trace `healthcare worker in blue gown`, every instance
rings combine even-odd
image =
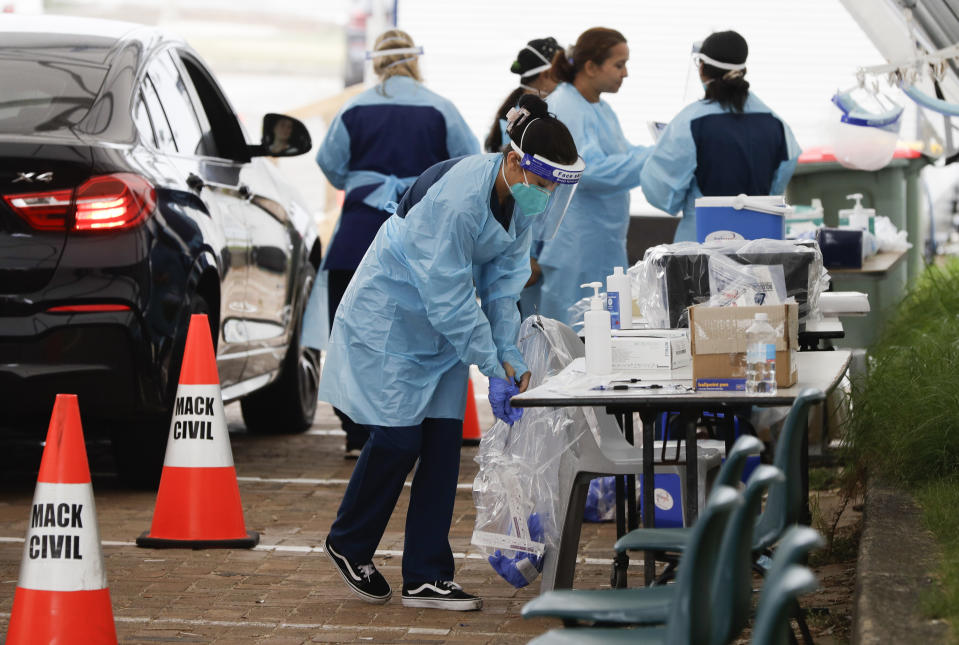
[[[510,67],[512,73],[519,75],[519,85],[506,98],[498,109],[484,143],[484,149],[488,152],[499,152],[510,143],[509,135],[506,130],[506,117],[509,110],[517,106],[520,97],[526,94],[533,94],[541,98],[548,96],[555,88],[557,83],[550,72],[554,56],[563,50],[553,36],[531,40],[518,53]],[[533,307],[538,304],[542,273],[537,260],[542,248],[542,242],[534,240],[530,260],[531,275],[520,296],[520,311],[523,318],[535,312]]]
[[[673,241],[696,241],[695,199],[702,196],[763,195],[782,195],[796,166],[801,150],[788,125],[749,90],[750,85],[745,79],[748,46],[744,38],[735,31],[715,32],[705,39],[694,57],[705,92],[704,98],[687,106],[669,123],[647,161],[642,173],[642,189],[649,203],[671,214],[683,211]]]
[[[345,191],[342,211],[311,296],[304,323],[303,338],[307,346],[325,349],[332,320],[343,294],[363,256],[383,222],[390,216],[385,207],[399,198],[421,172],[439,161],[479,151],[479,143],[453,104],[422,85],[418,65],[420,51],[406,32],[393,28],[380,35],[369,55],[380,83],[350,100],[334,118],[317,154],[316,161],[332,185]],[[336,413],[346,434],[346,458],[357,458],[367,438],[365,430],[337,408]]]
[[[586,164],[586,169],[560,230],[554,239],[545,243],[538,259],[543,275],[539,303],[533,303],[541,314],[568,323],[570,318],[569,307],[588,294],[579,285],[594,281],[604,282],[615,266],[627,267],[626,238],[629,220],[629,190],[639,185],[641,170],[649,148],[629,144],[611,107],[601,99],[601,94],[617,92],[627,74],[628,46],[622,34],[613,29],[593,28],[580,35],[572,51],[557,54],[553,62],[552,75],[562,81],[546,99],[550,109],[569,129]]]
[[[468,156],[436,164],[420,176],[376,236],[346,292],[335,317],[319,394],[369,431],[370,437],[358,459],[324,549],[352,592],[369,603],[385,603],[393,595],[390,585],[373,565],[373,557],[411,468],[417,464],[410,494],[402,562],[403,606],[461,610],[479,609],[483,602],[454,583],[454,561],[448,538],[456,492],[469,365],[474,364],[490,379],[490,397],[494,414],[511,423],[521,411],[508,406],[510,396],[526,389],[530,374],[516,345],[520,322],[516,299],[530,274],[529,252],[534,222],[541,232],[556,228],[583,169],[571,136],[561,122],[547,114],[545,102],[527,95],[510,118],[511,148],[506,152]]]

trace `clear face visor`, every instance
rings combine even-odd
[[[515,142],[511,142],[511,146],[521,157],[520,166],[523,170],[555,183],[546,209],[536,220],[532,227],[534,240],[549,241],[554,237],[565,215],[586,164],[581,157],[573,164],[568,165],[558,164],[538,155],[531,155],[523,152]]]

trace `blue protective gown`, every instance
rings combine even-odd
[[[687,106],[667,126],[648,159],[642,173],[642,190],[650,204],[671,214],[684,211],[673,241],[696,241],[695,199],[702,196],[755,195],[777,195],[783,193],[794,170],[801,151],[789,127],[751,92],[741,114],[724,109],[718,102],[701,100]]]
[[[490,210],[491,192],[502,161],[501,153],[467,156],[438,178],[422,199],[401,217],[395,214],[381,228],[360,265],[336,313],[318,397],[333,404],[357,423],[392,427],[416,425],[428,418],[463,419],[469,364],[476,364],[484,375],[505,378],[502,362],[510,362],[518,376],[529,370],[515,344],[520,322],[516,301],[529,275],[530,221],[514,208],[507,231]]]
[[[641,169],[650,148],[631,145],[625,138],[616,115],[606,102],[590,103],[570,83],[561,83],[546,99],[549,109],[569,129],[586,167],[564,219],[553,239],[545,243],[538,257],[543,275],[538,311],[543,315],[568,323],[570,306],[589,294],[579,286],[585,282],[599,281],[604,282],[615,266],[627,266],[626,241],[629,219],[629,190],[639,185]]]
[[[354,97],[334,118],[318,151],[316,161],[332,185],[345,191],[343,208],[337,228],[327,250],[324,266],[329,269],[355,269],[379,228],[389,215],[383,208],[387,202],[396,201],[422,171],[436,163],[454,157],[479,152],[479,143],[453,104],[407,76],[394,76]]]
[[[317,163],[332,185],[345,191],[341,214],[325,255],[305,312],[302,342],[307,346],[325,350],[329,332],[327,270],[354,271],[381,226],[390,215],[385,209],[387,203],[397,201],[421,172],[440,161],[479,151],[479,143],[453,104],[409,77],[394,76],[356,96],[345,105],[333,120],[316,156]]]

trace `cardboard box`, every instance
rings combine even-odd
[[[798,370],[796,356],[798,349],[798,306],[794,304],[736,307],[712,307],[697,305],[689,308],[690,328],[690,340],[693,368],[693,382],[697,390],[744,390],[746,367],[746,331],[753,322],[756,313],[765,312],[768,316],[769,322],[779,333],[776,345],[776,377],[778,387],[790,387],[798,381]]]
[[[612,368],[614,372],[662,371],[667,378],[670,371],[688,366],[691,360],[687,330],[615,330],[611,331],[612,355]]]

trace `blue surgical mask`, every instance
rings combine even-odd
[[[548,190],[539,186],[529,184],[526,180],[525,171],[524,171],[524,183],[518,183],[514,184],[509,187],[511,193],[523,214],[528,217],[536,217],[545,211],[549,201],[551,194]]]

